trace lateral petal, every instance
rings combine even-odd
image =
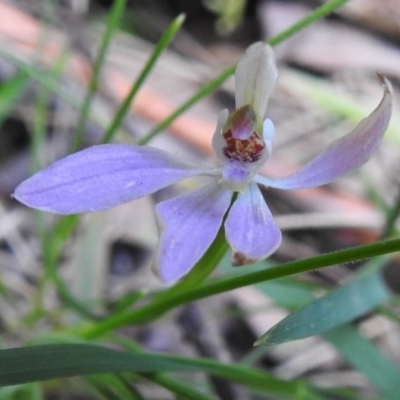
[[[325,151],[298,171],[293,174],[283,178],[277,179],[271,179],[258,175],[253,179],[258,183],[276,188],[285,189],[298,189],[322,185],[354,171],[367,162],[377,149],[389,124],[392,106],[392,90],[390,82],[382,75],[378,73],[378,77],[383,84],[384,92],[383,98],[378,106],[369,116],[362,120],[352,132],[332,142]]]
[[[201,173],[202,169],[192,164],[179,159],[174,155],[158,149],[149,147],[114,144],[106,144],[91,147],[68,156],[58,161],[24,181],[16,189],[14,195],[16,199],[30,207],[61,214],[72,214],[86,212],[93,212],[113,207],[152,193],[177,181]]]
[[[171,283],[177,280],[187,273],[202,257],[215,238],[222,223],[224,215],[229,207],[233,191],[222,189],[219,183],[215,182],[193,192],[159,203],[156,208],[164,229],[160,240],[158,256],[159,274],[164,283]]]
[[[281,242],[281,232],[276,224],[266,203],[258,187],[255,183],[250,183],[248,191],[244,194],[240,194],[232,206],[225,223],[225,230],[226,238],[232,249],[232,265],[239,266],[254,263],[266,258],[275,251]]]
[[[257,42],[250,46],[247,50],[245,54],[237,64],[235,76],[235,87],[236,108],[237,110],[246,105],[251,105],[259,118],[264,119],[267,106],[270,96],[275,86],[278,76],[273,50],[270,46],[262,42]]]

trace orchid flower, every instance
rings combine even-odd
[[[16,189],[13,197],[28,206],[38,209],[61,214],[71,214],[104,210],[155,192],[182,179],[195,176],[210,176],[210,183],[201,188],[159,203],[156,208],[163,230],[160,240],[157,261],[161,279],[168,284],[182,277],[199,261],[213,241],[223,223],[226,239],[232,250],[232,264],[239,265],[254,263],[267,257],[276,250],[281,241],[281,233],[270,212],[257,184],[283,189],[299,189],[322,185],[353,171],[368,161],[379,145],[389,122],[391,111],[391,84],[383,75],[377,74],[384,88],[383,98],[375,110],[357,125],[353,131],[331,143],[326,150],[294,174],[278,179],[267,178],[257,173],[271,155],[274,132],[274,125],[270,119],[265,119],[267,104],[278,77],[273,51],[268,45],[259,42],[250,46],[236,67],[236,110],[230,114],[225,110],[220,113],[212,144],[219,161],[218,167],[208,167],[196,164],[156,148],[119,144],[104,144],[91,147],[61,159],[23,182]],[[237,197],[232,205],[233,195],[236,191]]]

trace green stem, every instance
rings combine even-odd
[[[172,294],[168,297],[163,296],[158,299],[157,297],[150,303],[131,311],[118,315],[114,315],[107,319],[88,329],[84,334],[85,337],[97,337],[117,327],[134,323],[145,323],[153,320],[170,310],[180,305],[197,300],[246,286],[291,275],[309,271],[348,262],[384,255],[400,251],[400,239],[394,239],[372,244],[359,246],[302,260],[290,262],[285,264],[276,266],[269,269],[235,277],[226,278],[214,281],[197,288],[186,290],[182,290]]]
[[[152,139],[162,131],[168,127],[175,119],[186,111],[200,100],[215,90],[219,87],[234,73],[236,67],[235,65],[230,67],[224,71],[218,76],[206,84],[197,92],[182,105],[176,109],[173,113],[161,122],[154,127],[144,138],[139,141],[139,145],[145,145]]]
[[[81,146],[83,139],[85,125],[88,118],[92,99],[97,89],[101,70],[109,44],[122,16],[126,4],[126,0],[117,0],[113,2],[113,6],[110,12],[110,15],[107,22],[106,29],[101,41],[98,55],[94,65],[92,76],[89,85],[86,96],[82,105],[72,148],[74,151],[78,150]]]
[[[274,37],[267,42],[272,46],[274,46],[280,43],[306,27],[313,22],[326,16],[330,14],[338,8],[346,3],[349,0],[331,0],[319,7],[314,11],[296,23],[286,30]]]
[[[150,73],[159,57],[176,35],[183,23],[185,18],[183,14],[181,14],[174,20],[161,37],[149,59],[133,85],[128,95],[117,112],[113,120],[107,130],[102,140],[103,143],[107,143],[111,141],[126,114],[129,110],[131,103],[147,77]]]

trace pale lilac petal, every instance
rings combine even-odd
[[[221,185],[225,188],[231,190],[235,192],[243,192],[247,190],[248,185],[252,178],[254,174],[253,173],[252,167],[254,163],[242,162],[233,160],[226,163],[222,170]]]
[[[383,75],[378,75],[383,84],[384,90],[384,95],[382,101],[378,106],[368,117],[361,121],[353,131],[331,143],[327,149],[297,172],[281,179],[272,179],[257,175],[254,179],[258,183],[269,186],[282,189],[298,189],[322,185],[349,173],[354,171],[368,161],[373,154],[377,149],[388,126],[391,114],[392,89],[389,81]]]
[[[275,62],[275,57],[272,48],[268,45],[261,42],[257,42],[249,47],[245,54],[237,64],[235,76],[235,86],[236,110],[244,106],[251,105],[259,118],[264,119],[265,114],[268,102],[277,80],[278,74]]]
[[[68,156],[56,162],[20,184],[15,190],[14,197],[28,206],[42,210],[63,214],[70,214],[86,212],[92,212],[113,207],[149,194],[184,178],[198,174],[202,169],[181,160],[176,156],[155,148],[114,144],[105,144],[91,147]]]
[[[272,153],[273,147],[273,142],[275,135],[275,127],[273,123],[270,119],[266,119],[263,123],[263,139],[265,143],[268,150],[268,153],[269,157]]]
[[[232,191],[221,189],[220,185],[216,182],[193,192],[160,203],[155,207],[164,229],[160,240],[158,258],[159,274],[164,283],[171,283],[177,280],[187,273],[202,257],[215,238],[222,223],[223,217],[229,207],[232,196]]]
[[[245,194],[240,194],[232,206],[225,223],[225,232],[227,240],[232,249],[232,264],[238,266],[253,263],[264,259],[274,252],[281,243],[281,232],[274,220],[257,185],[252,183]]]

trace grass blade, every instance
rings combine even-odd
[[[393,400],[398,398],[400,391],[400,373],[398,367],[391,361],[384,356],[371,342],[364,338],[351,326],[345,325],[329,332],[324,335],[324,338],[331,342],[346,360],[365,375],[372,384],[383,394]]]
[[[125,9],[126,0],[115,0],[113,3],[107,23],[106,28],[101,41],[98,55],[94,65],[92,76],[88,88],[86,96],[80,110],[80,115],[72,147],[75,151],[79,149],[82,143],[85,125],[89,115],[89,112],[92,99],[97,89],[101,70],[109,44],[119,24],[119,22]]]
[[[158,124],[150,131],[146,137],[141,140],[140,144],[146,144],[154,137],[167,127],[177,118],[200,100],[221,86],[224,81],[234,74],[236,66],[234,65],[228,68],[215,78],[205,85],[189,99],[179,107],[173,113]],[[268,41],[269,44],[273,46],[278,44],[306,27],[315,21],[333,12],[333,11],[347,2],[347,0],[332,0],[319,7],[314,11],[289,28]]]
[[[220,363],[212,360],[197,358],[189,358],[146,353],[131,354],[97,346],[81,344],[66,344],[62,345],[49,345],[10,349],[0,351],[0,385],[4,386],[16,384],[82,375],[88,375],[104,373],[138,372],[143,373],[182,371],[189,372],[200,371],[213,374],[237,382],[273,395],[291,399],[298,399],[298,393],[303,393],[306,398],[320,399],[309,385],[301,381],[285,381],[274,377],[266,373],[238,365]]]
[[[107,130],[103,138],[102,142],[107,143],[111,141],[126,114],[129,110],[129,108],[135,96],[150,73],[162,52],[166,49],[181,27],[184,21],[185,17],[182,13],[173,21],[164,33],[155,47],[152,54],[133,85],[128,95],[117,112],[113,120]]]
[[[276,325],[257,340],[255,344],[274,345],[323,333],[353,320],[369,311],[390,298],[391,294],[382,279],[381,274],[373,273],[362,277],[314,301],[300,310],[288,316]]]

